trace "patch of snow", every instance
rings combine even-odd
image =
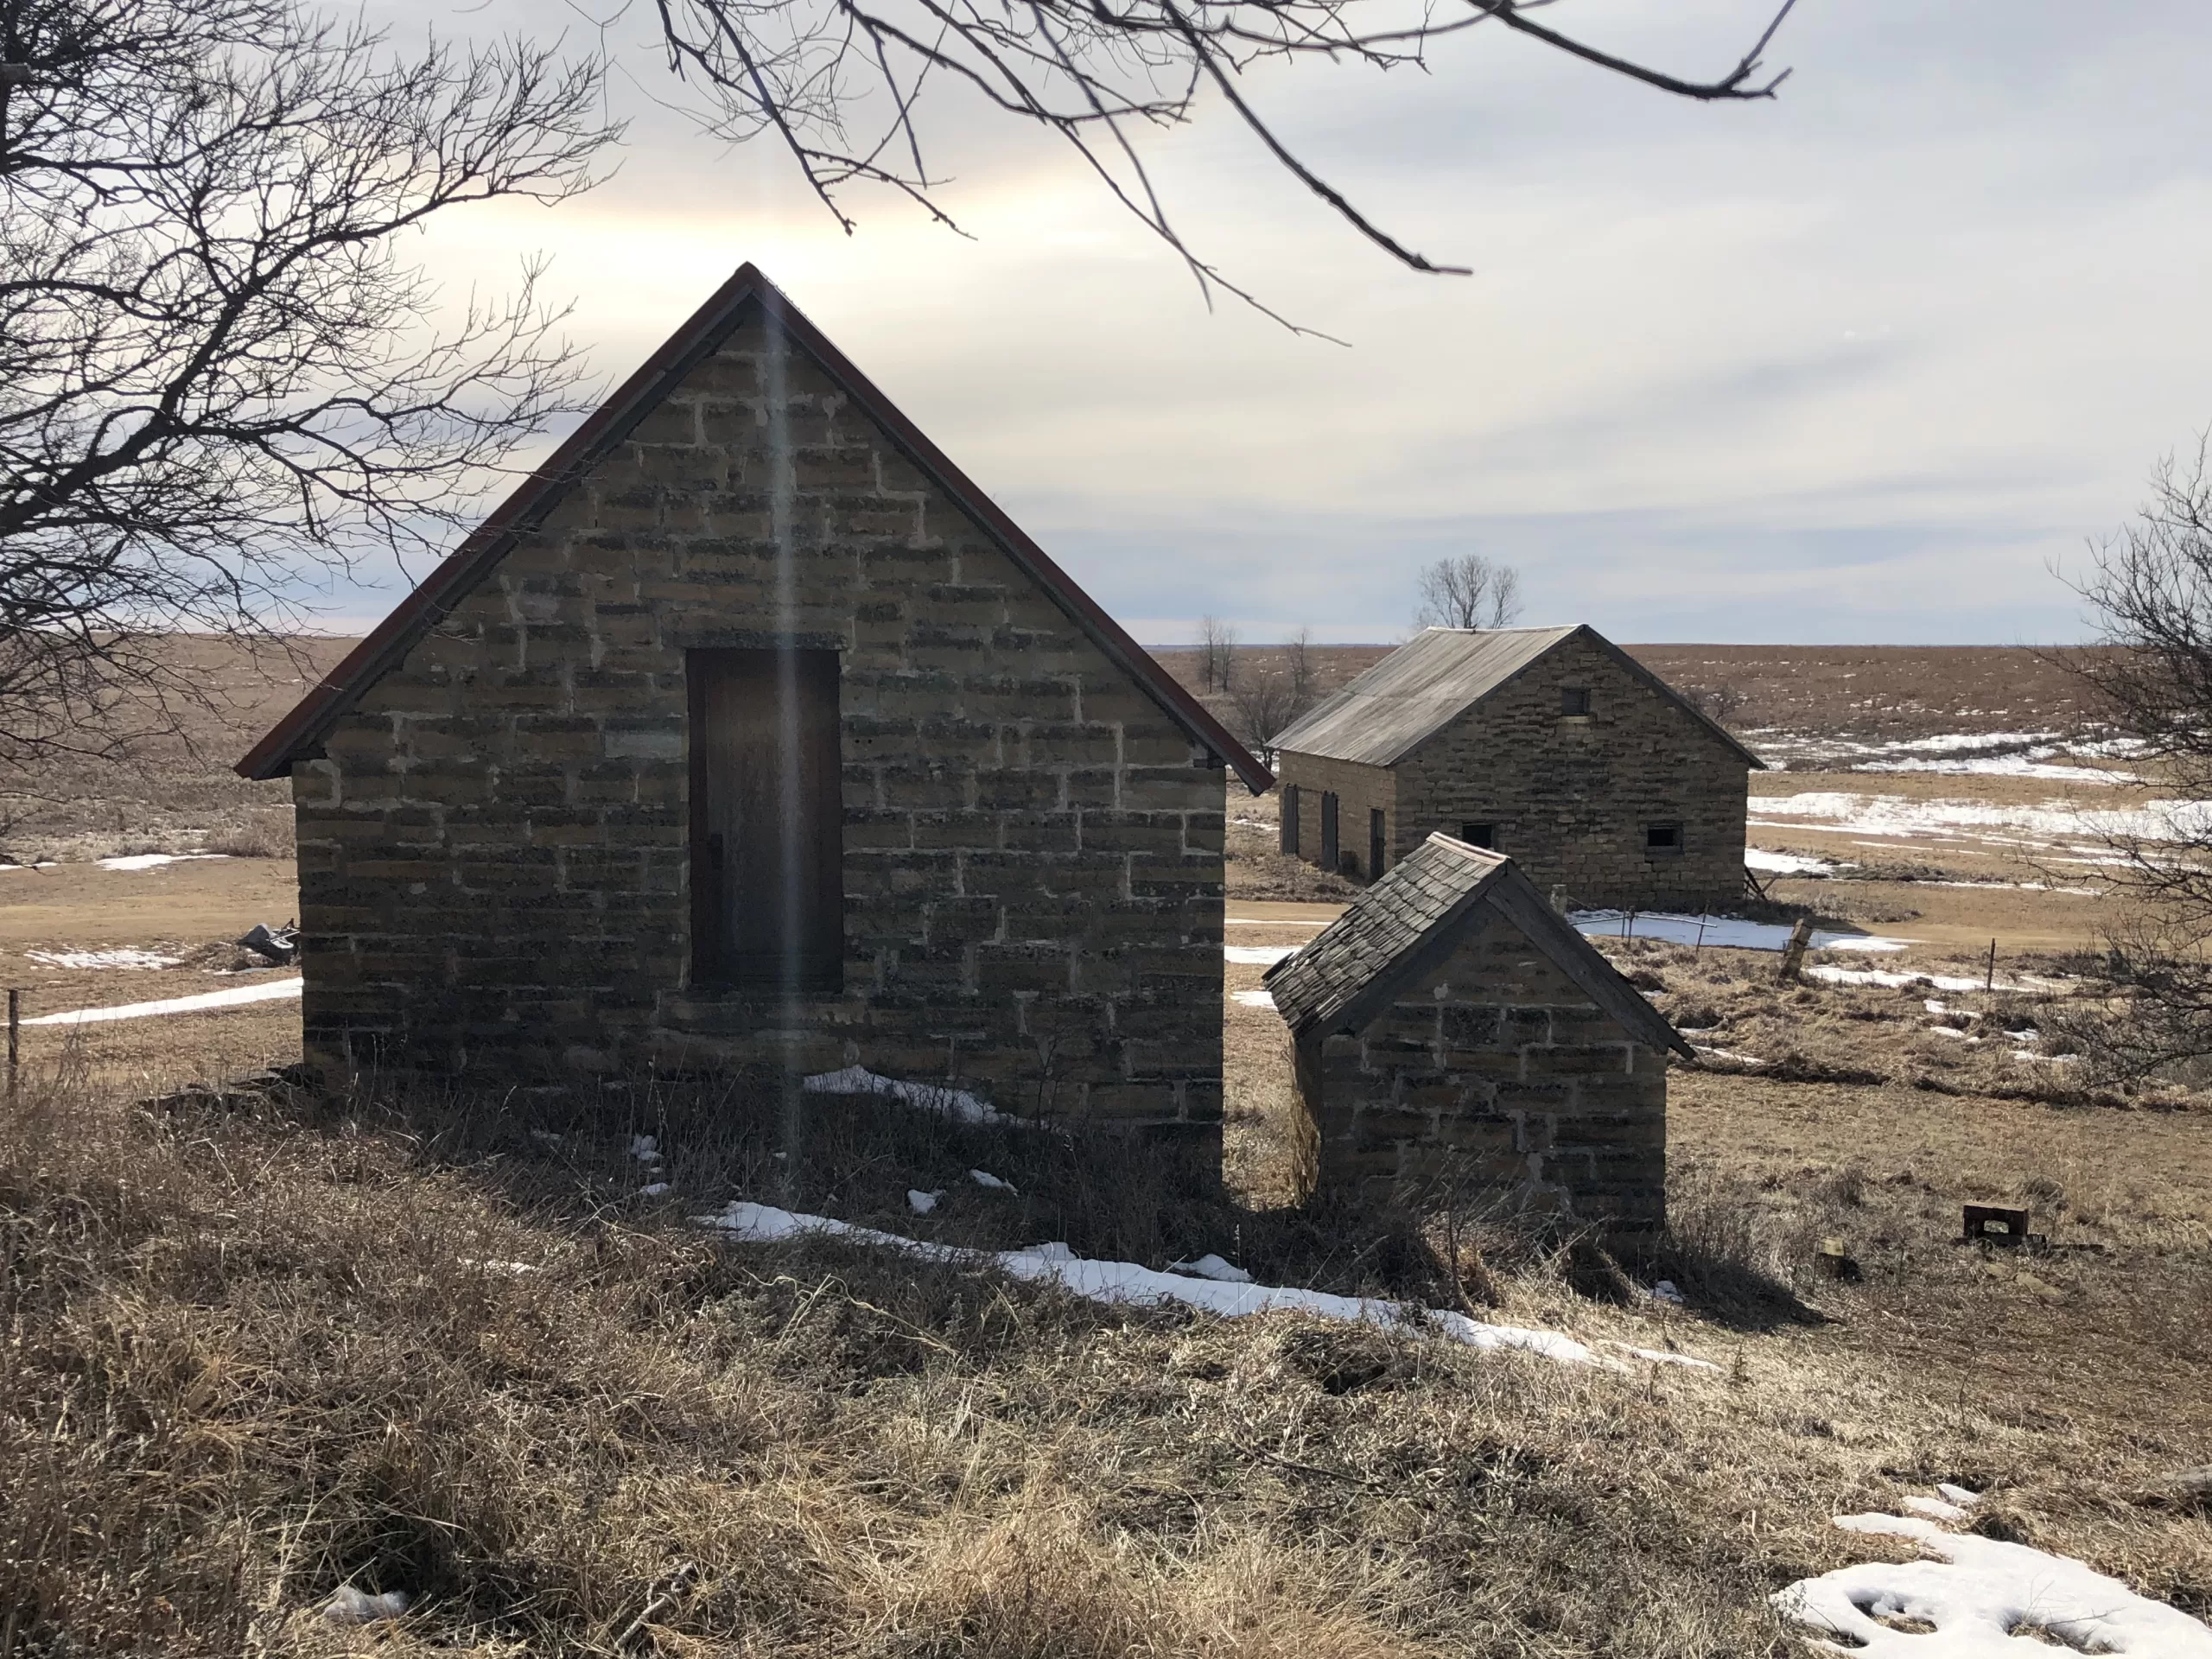
[[[908,1189],[906,1196],[911,1211],[917,1215],[925,1215],[932,1212],[944,1195],[944,1190],[927,1191]]]
[[[1904,1499],[1902,1507],[1909,1513],[1948,1524],[1960,1524],[1969,1518],[1968,1509],[1941,1497],[1911,1494]]]
[[[1010,1183],[988,1172],[979,1169],[970,1169],[968,1173],[973,1182],[988,1189],[1001,1191],[1016,1194],[1019,1191]]]
[[[140,872],[181,861],[225,858],[226,855],[207,853],[191,853],[178,855],[156,853],[112,857],[97,861],[99,868],[111,871]]]
[[[458,1257],[459,1265],[482,1271],[518,1277],[539,1271],[535,1264],[516,1261]]]
[[[1630,912],[1611,909],[1570,912],[1567,919],[1584,935],[1595,938],[1632,938],[1711,947],[1780,952],[1786,948],[1792,929],[1789,925],[1762,923],[1716,915],[1688,915],[1655,912]],[[1891,952],[1906,950],[1914,941],[1875,935],[1846,934],[1816,930],[1810,938],[1813,950]]]
[[[1982,1494],[1951,1483],[1939,1483],[1937,1490],[1940,1496],[1954,1504],[1970,1507],[1980,1501]]]
[[[671,1185],[664,1181],[649,1183],[639,1189],[639,1196],[651,1198],[664,1195],[671,1191]]]
[[[1721,1369],[1713,1362],[1667,1351],[1652,1350],[1624,1344],[1618,1344],[1634,1357],[1657,1363],[1675,1364],[1688,1368],[1717,1370]]]
[[[1951,1039],[1967,1041],[1976,1040],[1968,1037],[1967,1032],[1944,1025],[1934,1025],[1926,1028],[1929,1033]]]
[[[1836,1526],[1856,1533],[1910,1539],[1936,1560],[1861,1563],[1791,1585],[1771,1598],[1774,1607],[1787,1620],[1821,1637],[1812,1645],[1861,1659],[2037,1659],[2052,1652],[2052,1645],[2023,1632],[2029,1628],[2044,1630],[2076,1651],[2130,1656],[2134,1659],[2212,1659],[2212,1628],[2176,1608],[2138,1594],[2120,1580],[2097,1573],[2079,1560],[1993,1539],[1950,1533],[1926,1518],[1873,1514],[1838,1517]],[[1935,1627],[1928,1632],[1904,1632],[1878,1621],[1885,1618],[1917,1620]]]
[[[531,1137],[543,1144],[556,1146],[562,1144],[563,1137],[557,1133],[540,1128],[533,1128],[529,1131]]]
[[[855,1064],[839,1071],[804,1077],[802,1086],[804,1091],[834,1094],[880,1096],[965,1123],[1018,1122],[1022,1120],[998,1112],[972,1093],[941,1084],[922,1084],[885,1077]]]
[[[1299,946],[1243,946],[1224,944],[1224,958],[1228,963],[1249,965],[1271,966],[1297,952]]]
[[[336,1624],[360,1625],[403,1617],[410,1605],[407,1592],[398,1590],[372,1595],[350,1585],[341,1585],[321,1609],[323,1618]]]
[[[41,861],[32,865],[25,865],[12,863],[0,862],[0,874],[16,871],[44,869],[56,868],[56,861]]]
[[[264,982],[154,1001],[85,1009],[22,1020],[24,1026],[76,1025],[219,1009],[270,1001],[298,998],[302,993],[302,978],[296,976],[282,981]]]
[[[1678,1306],[1684,1304],[1685,1299],[1679,1288],[1670,1280],[1661,1280],[1654,1283],[1649,1288],[1649,1294],[1653,1299]]]
[[[1272,993],[1264,989],[1235,991],[1231,993],[1232,1001],[1242,1006],[1273,1011],[1275,1006]]]
[[[1832,963],[1808,965],[1803,974],[1827,982],[1850,985],[1875,985],[1891,988],[1924,983],[1935,988],[1953,993],[1979,991],[1986,988],[1986,979],[1890,970],[1847,969]],[[2028,976],[2017,979],[1998,978],[1993,988],[1999,990],[2039,991],[2060,988],[2061,982],[2037,976]]]
[[[1898,837],[1961,836],[2012,844],[2051,844],[2070,839],[2117,836],[2148,841],[2186,841],[2204,834],[2212,825],[2212,804],[2170,799],[2150,801],[2133,810],[2099,810],[2058,799],[2034,805],[1815,791],[1786,796],[1754,798],[1751,810],[1764,816],[1747,820],[1754,826],[1777,828],[1799,827],[1806,820],[1826,821],[1807,826],[1859,835]]]
[[[1561,1332],[1480,1322],[1452,1310],[1422,1310],[1381,1299],[1346,1297],[1311,1290],[1190,1277],[1122,1262],[1090,1260],[1074,1255],[1063,1243],[1001,1253],[931,1243],[818,1216],[798,1214],[742,1200],[732,1200],[719,1215],[694,1217],[696,1222],[751,1242],[776,1242],[813,1233],[842,1236],[936,1262],[988,1267],[1028,1281],[1056,1283],[1084,1299],[1110,1304],[1178,1303],[1230,1319],[1287,1310],[1319,1318],[1439,1335],[1479,1349],[1525,1351],[1560,1363],[1619,1369],[1618,1364]],[[1667,1355],[1666,1362],[1707,1365],[1683,1356]]]
[[[1249,1284],[1253,1282],[1251,1274],[1230,1263],[1217,1254],[1209,1253],[1192,1261],[1179,1261],[1170,1263],[1167,1271],[1225,1283]]]
[[[24,952],[25,958],[51,967],[79,969],[110,968],[140,969],[162,969],[178,965],[182,959],[142,950],[120,948],[98,950],[31,950]]]
[[[1749,869],[1776,874],[1827,875],[1842,868],[1856,868],[1849,864],[1814,857],[1747,847],[1745,861]]]
[[[655,1164],[661,1162],[663,1156],[658,1147],[657,1137],[647,1135],[632,1135],[629,1152],[632,1159],[642,1163]]]
[[[1693,1043],[1693,1052],[1701,1059],[1719,1059],[1761,1067],[1770,1063],[1766,1059],[1743,1052],[1718,1047],[1699,1046]]]

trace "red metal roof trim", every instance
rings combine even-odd
[[[1274,785],[1273,775],[939,449],[749,262],[709,299],[353,651],[238,763],[235,771],[251,779],[274,779],[319,742],[346,707],[444,616],[543,515],[734,329],[746,303],[753,301],[851,395],[856,404],[1027,572],[1191,736],[1232,768],[1256,796]]]

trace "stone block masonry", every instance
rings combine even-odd
[[[1535,1211],[1599,1224],[1612,1234],[1649,1234],[1664,1222],[1666,1055],[1626,1032],[1510,922],[1499,918],[1462,944],[1440,967],[1405,988],[1363,1031],[1304,1041],[1298,1053],[1298,1087],[1318,1131],[1323,1187],[1363,1191],[1496,1188]]]
[[[601,462],[332,728],[318,757],[295,766],[308,963],[304,1020],[310,1058],[328,1068],[375,1062],[480,1081],[551,1084],[645,1071],[818,1071],[858,1063],[893,1076],[957,1080],[1001,1105],[1212,1139],[1220,1132],[1224,771],[838,384],[756,312]],[[691,983],[686,651],[782,645],[839,653],[843,986],[795,1001]]]

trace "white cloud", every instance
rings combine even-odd
[[[849,239],[802,194],[770,144],[725,152],[649,109],[618,178],[560,209],[494,208],[427,240],[431,267],[456,285],[506,283],[522,251],[554,252],[553,286],[579,296],[573,330],[611,379],[624,373],[741,259],[753,258],[1107,603],[1157,639],[1204,610],[1238,615],[1250,636],[1305,621],[1379,638],[1404,623],[1413,569],[1440,551],[1472,544],[1525,567],[1535,613],[1591,620],[1622,638],[2005,640],[2070,633],[2077,607],[2044,568],[2128,512],[2151,461],[2212,417],[2212,319],[2200,302],[2212,248],[2212,108],[2193,83],[2212,17],[2173,3],[2100,16],[1983,0],[1935,10],[1882,1],[1800,7],[1770,56],[1797,69],[1774,105],[1717,108],[1681,104],[1484,29],[1445,46],[1431,75],[1262,71],[1249,90],[1314,164],[1414,246],[1478,267],[1471,279],[1423,278],[1397,269],[1269,165],[1220,113],[1150,146],[1172,207],[1205,253],[1289,315],[1345,336],[1350,350],[1294,337],[1230,301],[1208,313],[1185,273],[1052,146],[960,110],[944,124],[961,179],[946,199],[980,241],[957,239],[886,197],[855,197],[862,229]],[[1551,20],[1690,71],[1726,62],[1761,19],[1756,5],[1580,0]],[[626,72],[664,93],[648,57]]]

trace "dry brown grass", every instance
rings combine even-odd
[[[1789,1651],[1764,1609],[1769,1591],[1853,1554],[1826,1518],[1948,1478],[1997,1489],[1991,1525],[2084,1555],[2202,1613],[2212,1610],[2212,1526],[2125,1496],[2202,1450],[2212,1365],[2180,1294],[2204,1285],[2206,1249],[2170,1228],[2148,1249],[2115,1205],[2108,1249],[2015,1263],[1927,1241],[1916,1204],[1944,1195],[1887,1180],[1880,1135],[1867,1136],[1862,1173],[1804,1166],[1774,1107],[1883,1093],[1693,1077],[1680,1104],[1678,1238],[1666,1261],[1694,1306],[1611,1307],[1579,1296],[1565,1252],[1491,1237],[1504,1317],[1708,1354],[1723,1371],[1590,1370],[1286,1316],[1241,1322],[1090,1305],[990,1275],[834,1243],[721,1247],[683,1220],[735,1191],[963,1243],[1063,1237],[1100,1255],[1219,1249],[1273,1278],[1433,1294],[1434,1263],[1406,1238],[1380,1251],[1351,1219],[1241,1210],[1183,1180],[1172,1159],[1005,1128],[963,1130],[870,1108],[660,1094],[558,1118],[435,1097],[147,1110],[62,1089],[27,1096],[0,1133],[9,1366],[0,1410],[0,1582],[17,1653],[240,1651],[895,1655],[1741,1655]],[[311,1611],[341,1581],[418,1599],[397,1630],[337,1630]],[[1816,1282],[1800,1245],[1808,1230],[1847,1230],[1869,1273],[1851,1287]],[[658,1133],[677,1194],[646,1199],[626,1135]],[[958,1183],[969,1166],[1014,1178],[1019,1199]],[[906,1185],[948,1189],[938,1215],[904,1214]],[[2176,1207],[2201,1216],[2202,1196],[2147,1174]]]

